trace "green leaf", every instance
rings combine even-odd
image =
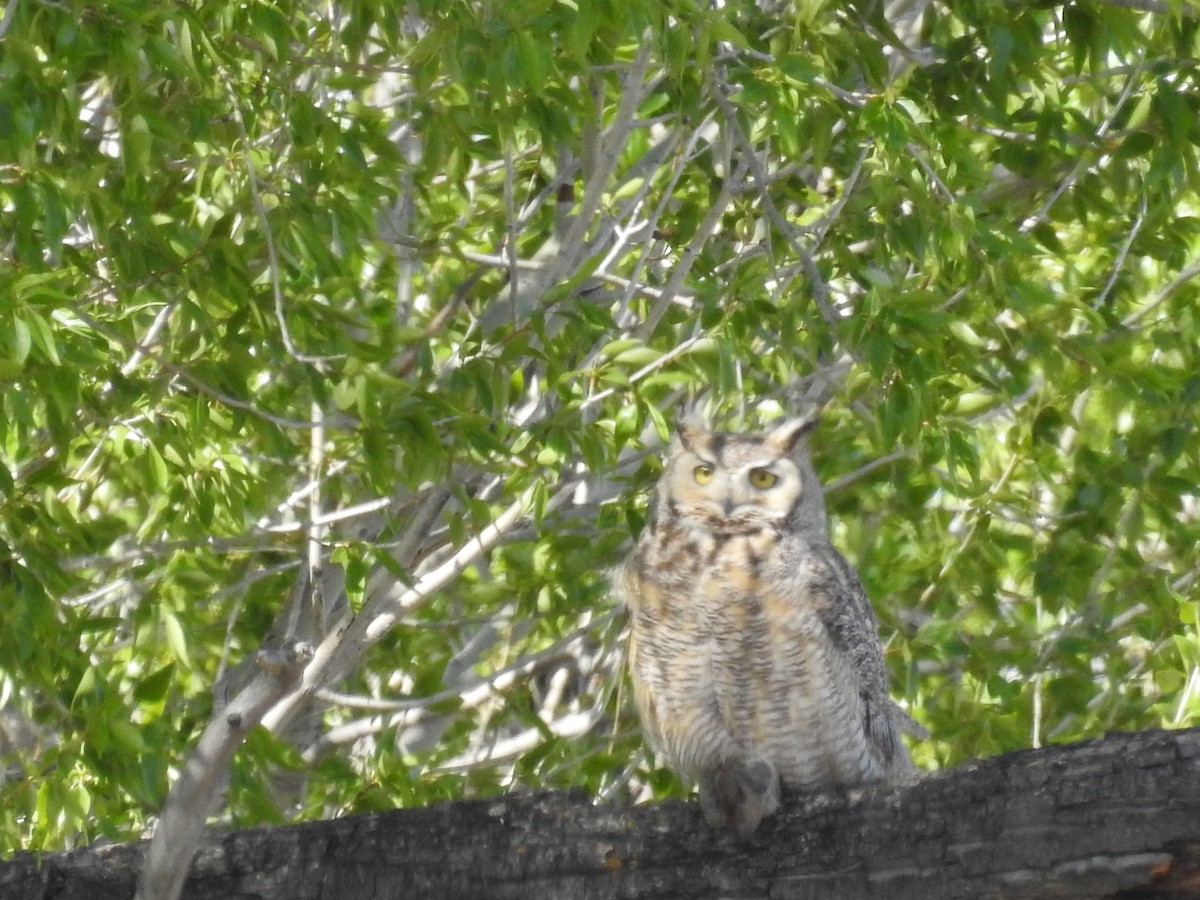
[[[26,310],[21,317],[23,323],[27,329],[29,338],[38,349],[45,360],[56,366],[61,365],[61,359],[59,355],[54,330],[47,319],[40,314],[32,310]]]
[[[186,667],[190,667],[188,648],[188,644],[183,626],[177,617],[171,612],[165,609],[160,609],[159,616],[169,651],[175,660]]]
[[[215,679],[283,626],[335,643],[345,610],[388,611],[344,674],[344,689],[384,701],[418,700],[402,724],[331,750],[290,801],[311,818],[334,810],[418,806],[524,786],[682,796],[689,786],[667,769],[622,770],[646,750],[626,695],[578,668],[578,647],[602,669],[621,655],[608,578],[644,525],[666,454],[675,409],[699,396],[732,428],[824,404],[810,451],[824,485],[833,541],[852,559],[878,612],[893,693],[933,734],[910,745],[921,768],[935,768],[1044,741],[1198,721],[1196,598],[1170,590],[1195,569],[1200,330],[1193,270],[1200,242],[1200,115],[1188,22],[1106,4],[940,4],[899,55],[895,11],[801,0],[779,16],[748,0],[711,5],[521,0],[501,4],[379,5],[176,4],[22,4],[4,40],[0,100],[4,266],[0,266],[0,699],[40,737],[6,752],[11,771],[0,804],[2,846],[47,851],[139,837],[208,719]],[[271,783],[299,761],[285,743],[257,733],[240,748],[227,799],[233,825],[279,819]],[[516,321],[495,323],[515,256],[534,295]],[[618,725],[560,739],[555,723],[589,710]],[[312,561],[320,567],[320,601],[289,614]],[[536,738],[516,758],[488,763],[488,753],[518,731]],[[530,510],[500,527],[494,523],[528,492]]]
[[[721,16],[714,19],[710,24],[713,37],[718,40],[723,41],[741,49],[749,49],[750,45],[743,34],[726,18]]]
[[[154,705],[160,704],[165,698],[174,676],[175,670],[175,663],[169,663],[139,681],[133,695],[138,702]]]
[[[152,140],[148,120],[141,113],[132,116],[122,134],[123,157],[129,175],[135,177],[146,177],[150,175],[152,161]]]
[[[9,335],[9,349],[12,360],[17,365],[18,369],[24,365],[32,346],[32,333],[27,323],[18,315],[13,318],[12,329]]]

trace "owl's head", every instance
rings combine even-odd
[[[733,432],[714,430],[695,416],[685,417],[671,443],[670,456],[658,490],[658,514],[662,520],[690,520],[720,531],[749,531],[769,525],[795,531],[818,530],[824,533],[826,526],[823,493],[810,462],[804,438],[820,421],[815,415],[785,420],[761,432]]]

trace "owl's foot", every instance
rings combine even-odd
[[[731,828],[743,841],[751,837],[763,818],[775,812],[780,806],[780,781],[777,770],[771,762],[761,757],[744,759],[726,759],[700,778],[699,789],[701,808],[709,824],[715,828]]]

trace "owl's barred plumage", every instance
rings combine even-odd
[[[616,589],[631,611],[630,664],[636,701],[647,738],[668,766],[699,784],[702,809],[711,824],[730,827],[746,838],[779,805],[780,790],[808,790],[882,780],[913,770],[899,734],[908,718],[890,699],[875,617],[858,576],[828,540],[823,495],[803,442],[817,419],[790,419],[765,432],[739,433],[716,431],[686,419],[673,441],[648,525],[615,578]]]

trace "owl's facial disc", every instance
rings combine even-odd
[[[696,454],[685,453],[677,462],[675,481],[672,493],[682,513],[707,528],[722,532],[748,532],[776,524],[785,516],[799,490],[799,479],[789,461],[761,457],[736,460],[710,461]]]

